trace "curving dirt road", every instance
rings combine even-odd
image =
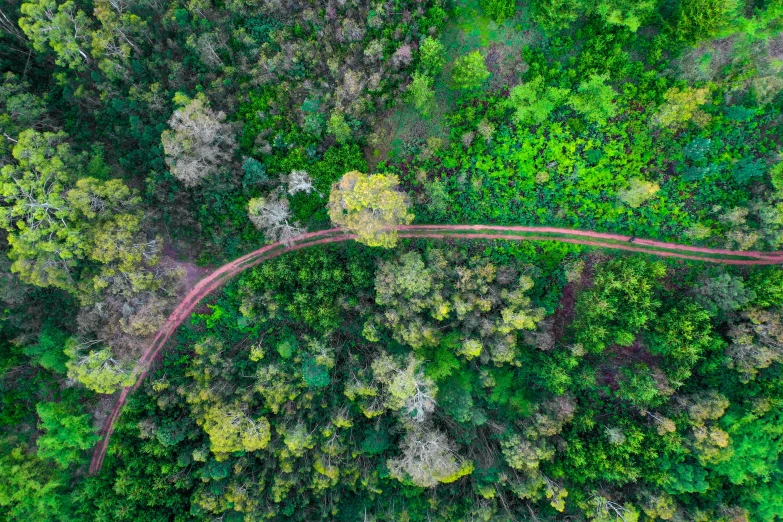
[[[409,225],[399,227],[399,236],[407,238],[532,240],[541,241],[558,241],[598,247],[645,253],[663,257],[671,257],[717,263],[740,265],[760,265],[783,264],[783,252],[737,251],[691,246],[646,239],[639,239],[617,234],[549,227],[502,226],[482,225]],[[139,359],[138,367],[142,369],[135,384],[122,390],[100,433],[101,440],[94,450],[89,470],[90,474],[95,474],[101,469],[115,424],[129,395],[139,387],[151,370],[152,365],[171,336],[179,326],[193,311],[203,298],[222,286],[227,280],[242,271],[281,254],[320,244],[339,242],[355,239],[355,235],[345,234],[338,228],[300,235],[291,245],[286,246],[280,243],[271,244],[243,256],[219,268],[197,283],[180,302],[156,334],[151,343]]]

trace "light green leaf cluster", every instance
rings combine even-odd
[[[115,358],[110,347],[100,347],[92,350],[91,345],[79,344],[75,338],[71,338],[66,344],[65,352],[69,359],[66,364],[68,377],[78,381],[88,388],[98,393],[111,394],[123,387],[130,386],[135,383],[138,370],[134,361],[126,361]]]
[[[219,461],[226,459],[230,453],[238,451],[246,451],[250,452],[265,448],[269,442],[271,437],[269,423],[265,417],[253,419],[243,412],[223,406],[213,406],[207,410],[203,418],[203,428],[209,437],[211,450]]]
[[[65,468],[74,463],[79,462],[83,450],[92,447],[99,438],[94,432],[88,414],[74,415],[61,403],[37,403],[36,408],[40,421],[39,428],[44,432],[36,441],[38,448],[38,456],[43,459],[49,459],[55,461],[60,467]]]
[[[345,174],[340,181],[332,186],[329,202],[329,215],[333,223],[357,235],[357,240],[370,246],[393,247],[397,240],[396,226],[411,223],[414,217],[408,210],[407,197],[396,190],[398,183],[398,177],[393,175],[377,174],[368,176],[357,171],[352,171]]]
[[[457,58],[455,61],[451,71],[451,77],[452,83],[455,88],[467,90],[478,88],[489,78],[490,74],[486,66],[484,57],[478,50],[471,53]]]
[[[562,105],[567,99],[569,93],[568,89],[553,87],[544,87],[544,79],[540,75],[531,81],[515,86],[510,92],[508,105],[515,110],[514,118],[521,124],[539,124],[545,121],[555,109]]]

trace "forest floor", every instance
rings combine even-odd
[[[488,225],[408,225],[398,227],[399,237],[410,238],[495,239],[512,240],[557,241],[573,243],[593,247],[639,252],[659,256],[735,265],[762,265],[783,264],[783,252],[738,251],[685,245],[599,232],[549,227],[500,226]],[[292,244],[273,243],[238,258],[213,271],[195,284],[178,304],[156,334],[152,342],[139,359],[138,366],[141,370],[135,385],[122,389],[100,432],[101,440],[95,448],[89,470],[90,474],[95,474],[101,469],[116,421],[129,395],[138,388],[152,369],[152,364],[156,360],[169,339],[180,325],[193,311],[203,298],[215,291],[235,275],[262,262],[279,256],[285,253],[321,244],[340,242],[355,239],[354,235],[346,234],[337,228],[304,234],[295,239]]]

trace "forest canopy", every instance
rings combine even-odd
[[[417,521],[772,522],[783,519],[783,201],[783,5],[780,0],[394,0],[228,0],[0,0],[0,517],[15,521]],[[497,226],[548,227],[618,235],[602,240],[539,228],[523,238]]]

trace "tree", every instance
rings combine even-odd
[[[287,245],[304,232],[297,222],[290,223],[291,216],[287,199],[279,197],[277,191],[266,198],[253,198],[248,201],[248,216],[250,220],[258,229],[263,230],[267,239],[274,242],[279,241]]]
[[[516,0],[481,0],[480,4],[486,15],[493,19],[495,22],[500,23],[514,16],[516,9]]]
[[[740,321],[732,325],[727,334],[731,340],[726,353],[728,357],[727,365],[739,371],[742,382],[748,382],[754,379],[760,369],[769,368],[772,364],[783,362],[783,323],[780,309],[763,310],[752,308],[742,313]]]
[[[609,76],[595,75],[594,73],[589,80],[580,82],[576,93],[572,94],[569,99],[569,103],[574,110],[582,114],[587,121],[602,125],[606,124],[607,120],[613,117],[617,114],[616,94],[611,86],[605,84]]]
[[[427,37],[422,40],[419,48],[420,58],[420,62],[423,72],[427,75],[433,77],[439,73],[446,62],[445,50],[443,45],[438,39],[431,37]]]
[[[533,4],[534,8],[534,18],[535,22],[541,25],[546,31],[561,30],[567,28],[578,19],[582,12],[582,8],[578,0],[539,0]]]
[[[305,170],[294,170],[285,178],[288,188],[287,193],[290,195],[295,195],[296,193],[303,192],[306,194],[310,194],[314,189],[310,175]]]
[[[572,325],[575,335],[575,340],[589,352],[602,352],[608,344],[616,343],[622,346],[631,346],[637,334],[653,319],[660,304],[654,293],[659,281],[666,273],[666,267],[660,262],[650,262],[638,257],[625,257],[612,260],[597,269],[593,287],[580,295],[575,307],[575,319]]]
[[[469,358],[485,351],[487,356],[497,365],[513,361],[516,351],[516,333],[523,330],[533,330],[544,315],[544,310],[533,305],[528,293],[533,288],[533,280],[527,276],[519,276],[512,267],[499,268],[486,260],[475,258],[469,264],[457,253],[434,250],[428,251],[426,264],[418,252],[409,252],[392,261],[382,262],[376,276],[376,303],[384,308],[370,320],[368,331],[378,325],[388,326],[396,340],[416,348],[435,347],[439,345],[445,325],[451,324],[465,335],[479,342],[479,346],[472,344],[466,347],[456,342],[450,350]]]
[[[269,423],[265,417],[253,419],[243,412],[237,409],[224,406],[212,406],[206,412],[202,420],[203,429],[210,438],[210,447],[218,461],[225,460],[230,453],[241,451],[251,452],[263,449],[268,445],[271,437]]]
[[[345,174],[340,181],[332,185],[329,201],[329,215],[333,223],[357,235],[357,240],[370,246],[393,247],[397,241],[396,226],[412,223],[414,216],[408,210],[408,201],[405,195],[397,191],[398,178],[394,175],[378,174],[368,176],[357,171],[352,171]]]
[[[515,110],[514,118],[521,124],[539,124],[545,121],[553,111],[563,104],[568,99],[568,89],[553,87],[545,87],[543,77],[538,76],[532,81],[520,84],[511,89],[509,96],[508,105]]]
[[[68,0],[58,5],[55,0],[34,0],[23,4],[19,7],[23,15],[19,20],[19,25],[38,51],[45,52],[47,45],[54,51],[57,65],[65,66],[82,71],[91,60],[89,53],[91,42],[90,18],[81,10],[76,8],[74,1]]]
[[[79,462],[83,451],[93,446],[99,439],[92,428],[89,414],[75,415],[62,403],[37,403],[36,408],[40,421],[38,427],[44,432],[36,441],[38,448],[38,456],[43,459],[49,459],[55,461],[60,467],[65,468],[74,463]]]
[[[10,257],[14,261],[12,268],[24,281],[40,286],[53,286],[71,291],[75,290],[73,271],[78,259],[85,255],[86,246],[83,229],[84,223],[71,219],[74,214],[67,200],[66,191],[73,181],[72,173],[78,162],[71,152],[64,133],[40,133],[28,130],[21,133],[12,151],[17,163],[5,165],[0,172],[0,191],[5,200],[0,209],[0,225],[9,232],[8,240],[11,247]]]
[[[755,293],[751,290],[746,288],[742,277],[734,276],[728,273],[722,273],[715,277],[707,278],[702,279],[695,290],[696,300],[706,308],[723,313],[729,313],[738,310],[742,308],[755,299]]]
[[[8,447],[3,443],[0,449],[0,505],[10,520],[70,520],[65,516],[71,495],[65,495],[62,480],[53,471],[52,467],[40,460],[33,454],[27,454],[23,446]]]
[[[66,365],[69,378],[79,381],[86,387],[98,393],[111,394],[123,387],[130,386],[135,383],[138,370],[134,361],[115,358],[111,348],[107,346],[101,347],[98,341],[80,343],[76,338],[71,338],[66,342],[65,352],[69,359]]]
[[[412,77],[412,81],[407,88],[408,97],[415,108],[421,112],[425,116],[429,115],[434,105],[435,95],[432,85],[432,80],[428,75],[415,71]]]
[[[602,0],[595,6],[595,11],[607,24],[621,26],[628,28],[632,32],[636,32],[643,23],[646,22],[657,6],[657,0],[632,1],[626,0]]]
[[[326,132],[334,137],[337,142],[342,144],[349,140],[352,132],[350,127],[346,121],[343,112],[337,110],[333,110],[327,123],[327,127]]]
[[[383,353],[373,360],[372,365],[373,375],[376,381],[382,384],[387,394],[384,400],[384,407],[393,410],[403,410],[412,421],[419,423],[424,422],[434,410],[437,390],[433,381],[424,375],[419,361],[412,353],[405,361],[399,361],[385,353]]]
[[[10,153],[18,136],[22,131],[33,128],[39,128],[46,119],[46,105],[43,99],[29,92],[30,88],[29,84],[21,80],[11,72],[7,72],[2,76],[0,86],[0,157]]]
[[[120,180],[101,180],[91,177],[77,179],[77,172],[84,168],[85,157],[71,153],[64,133],[43,133],[30,130],[21,133],[13,151],[16,162],[4,166],[0,172],[0,191],[5,198],[0,209],[0,226],[8,231],[12,268],[25,281],[41,287],[51,286],[66,290],[78,296],[84,305],[101,301],[101,296],[110,285],[114,293],[129,297],[140,292],[158,289],[164,278],[151,276],[157,273],[159,238],[148,238],[139,196]]]
[[[402,456],[386,461],[392,477],[402,482],[409,482],[420,487],[430,488],[442,483],[449,483],[473,472],[473,464],[469,461],[464,461],[455,454],[452,442],[447,439],[446,435],[433,428],[416,425],[409,425],[401,447]]]
[[[742,4],[736,0],[682,0],[679,5],[676,15],[675,35],[678,39],[693,43],[716,36],[720,30],[727,26]]]
[[[618,191],[618,199],[632,208],[638,208],[645,202],[654,197],[656,193],[660,190],[660,186],[656,183],[646,181],[636,177],[632,177],[628,181],[627,187]]]
[[[705,124],[708,120],[709,116],[698,108],[707,102],[710,89],[705,87],[700,89],[692,88],[681,89],[674,86],[664,94],[664,102],[659,108],[652,120],[661,127],[670,129],[675,131],[680,129],[692,120],[698,124]]]
[[[451,71],[451,80],[455,88],[468,90],[480,87],[490,75],[485,63],[485,59],[478,50],[471,53],[457,58],[455,61]]]
[[[179,92],[174,98],[175,104],[181,106],[172,115],[168,122],[170,129],[164,130],[160,138],[166,155],[165,160],[173,175],[189,187],[195,186],[208,176],[215,173],[224,164],[229,163],[232,159],[236,144],[233,130],[230,124],[224,122],[226,117],[223,112],[214,112],[210,107],[206,96],[200,93],[192,100]]]

